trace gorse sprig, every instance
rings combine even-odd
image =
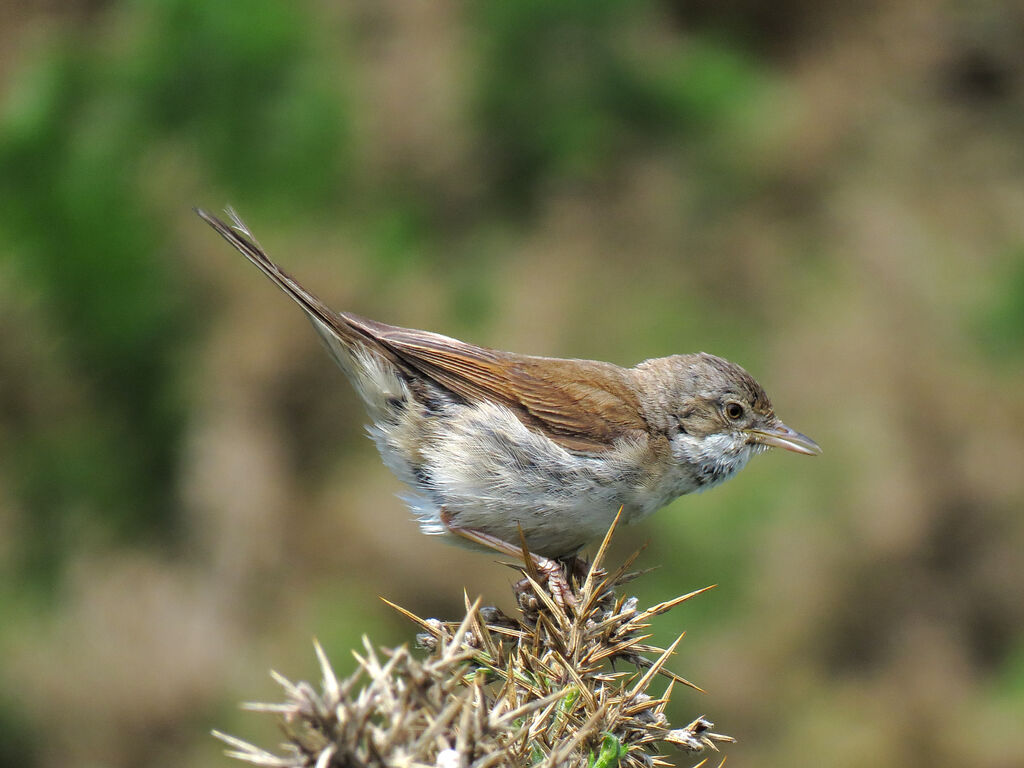
[[[280,715],[287,740],[278,755],[216,731],[215,735],[230,746],[229,755],[255,765],[282,768],[404,767],[409,768],[553,768],[565,766],[585,768],[648,768],[671,765],[661,751],[666,746],[697,753],[734,739],[712,731],[713,723],[701,716],[682,728],[672,728],[664,712],[676,683],[700,689],[665,667],[683,636],[664,649],[648,642],[651,619],[706,591],[706,587],[640,611],[636,599],[617,596],[615,590],[638,575],[629,571],[636,554],[609,575],[602,566],[616,524],[612,525],[593,562],[581,573],[567,573],[573,599],[567,606],[552,599],[529,566],[520,566],[525,578],[514,586],[519,614],[513,617],[465,598],[466,613],[458,623],[422,618],[385,600],[421,628],[416,641],[427,652],[422,659],[406,647],[376,650],[365,636],[355,673],[340,681],[319,644],[315,646],[323,677],[319,687],[273,675],[285,691],[284,703],[243,705],[250,709]],[[660,697],[647,692],[658,676],[669,681]]]

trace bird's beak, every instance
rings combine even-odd
[[[813,439],[790,428],[783,423],[779,422],[765,429],[753,428],[746,430],[753,442],[767,446],[783,448],[787,450],[806,455],[820,455],[823,451]]]

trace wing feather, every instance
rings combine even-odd
[[[476,346],[434,333],[390,326],[343,312],[339,318],[375,340],[404,365],[469,401],[498,401],[510,408],[527,424],[541,430],[552,439],[570,450],[595,452],[607,449],[622,437],[638,437],[645,434],[647,425],[628,371],[612,364],[597,361],[556,359],[513,354]]]
[[[569,450],[591,452],[607,450],[624,437],[645,438],[648,426],[631,380],[631,372],[608,363],[584,360],[569,360],[518,355],[480,347],[434,333],[383,324],[348,313],[334,313],[273,262],[234,213],[230,211],[232,226],[197,208],[197,213],[298,303],[314,320],[319,333],[334,335],[344,344],[364,344],[414,378],[423,376],[469,402],[497,401],[512,409],[524,423],[539,430]]]

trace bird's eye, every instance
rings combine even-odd
[[[734,401],[726,404],[724,410],[726,416],[731,420],[736,421],[743,417],[745,411],[743,407],[740,403]]]

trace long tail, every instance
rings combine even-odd
[[[304,309],[313,319],[318,320],[329,328],[343,333],[347,330],[336,313],[332,311],[318,298],[309,292],[268,257],[248,228],[230,207],[225,211],[233,224],[229,225],[202,209],[194,208],[195,212],[227,241],[257,267]]]
[[[405,367],[394,349],[387,345],[380,336],[381,332],[405,330],[365,319],[351,313],[335,313],[278,266],[268,257],[250,231],[230,207],[225,211],[233,224],[229,225],[204,210],[196,208],[196,213],[295,301],[306,313],[330,354],[351,380],[372,413],[386,413],[386,396],[396,397],[404,393],[404,386],[396,377],[397,370]]]

